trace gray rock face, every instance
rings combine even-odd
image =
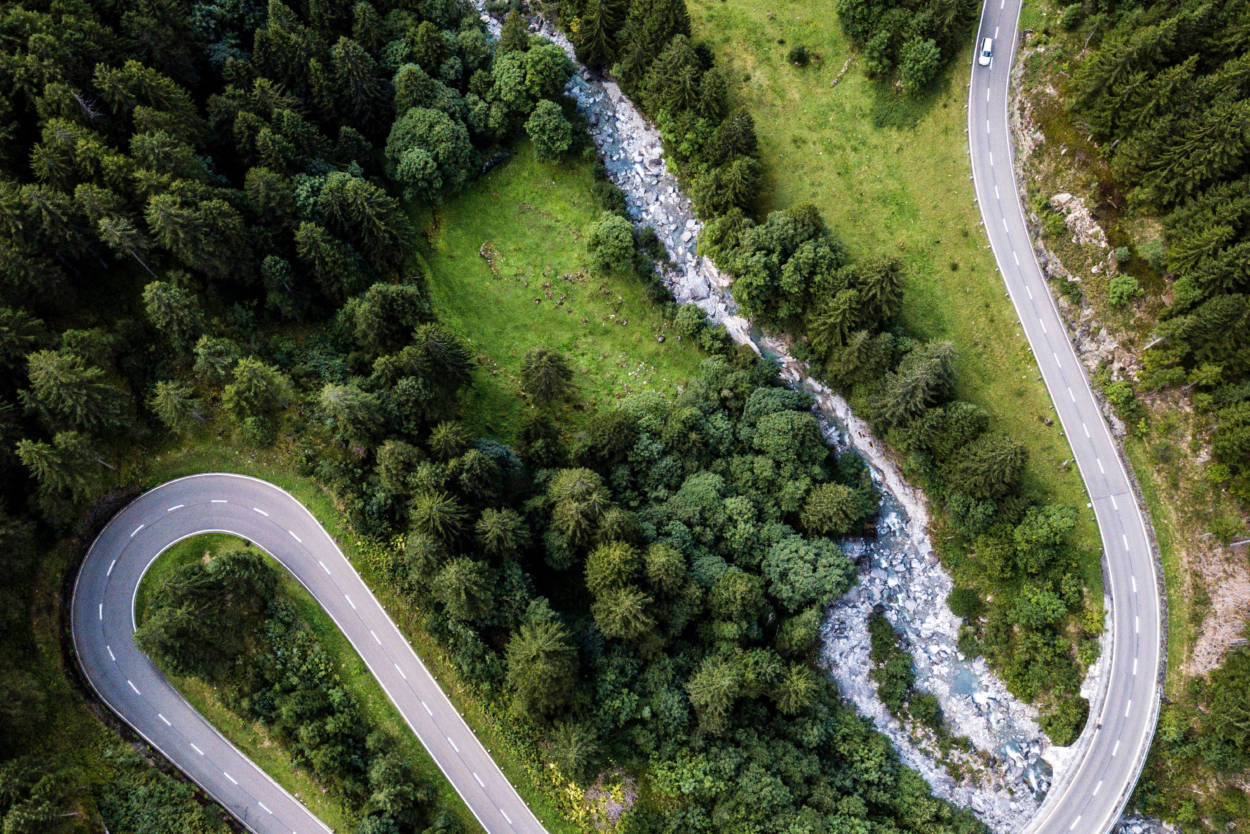
[[[588,121],[593,141],[611,180],[624,192],[630,213],[639,227],[651,226],[668,251],[671,263],[661,276],[679,303],[695,304],[736,341],[776,361],[789,386],[813,394],[816,413],[827,441],[841,450],[852,449],[866,460],[883,497],[876,538],[843,543],[847,553],[861,565],[860,582],[844,597],[831,606],[823,630],[823,662],[845,696],[891,740],[904,763],[921,773],[937,795],[969,809],[996,831],[1015,831],[1027,822],[1050,784],[1050,769],[1043,756],[1062,762],[1036,723],[1036,710],[1014,698],[982,659],[968,660],[957,649],[959,621],[944,604],[953,583],[934,555],[927,533],[928,513],[924,496],[907,482],[866,423],[853,414],[845,400],[808,374],[807,365],[791,356],[785,339],[764,335],[742,316],[731,292],[732,279],[696,250],[702,225],[674,177],[665,168],[662,138],[612,80],[600,79],[579,65],[565,91]],[[885,709],[868,674],[870,666],[867,618],[878,605],[899,631],[915,659],[918,688],[936,695],[952,733],[968,737],[978,753],[960,761],[972,773],[957,780],[936,757],[932,736],[900,725]],[[564,34],[540,19],[533,19],[530,29],[561,46],[576,64],[575,52]],[[482,0],[474,0],[488,27],[497,35],[500,23],[485,12]],[[1154,828],[1126,828],[1126,834],[1154,834]]]

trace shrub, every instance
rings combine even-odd
[[[1082,3],[1074,3],[1064,8],[1059,19],[1058,24],[1061,29],[1065,31],[1073,31],[1079,26],[1084,17],[1084,7]]]
[[[1127,274],[1119,274],[1112,279],[1109,286],[1109,302],[1113,308],[1121,308],[1125,306],[1131,301],[1143,295],[1143,290],[1135,277]]]
[[[947,604],[953,614],[959,617],[970,621],[978,619],[984,614],[986,606],[978,593],[972,589],[955,586],[948,597]]]
[[[549,99],[542,99],[537,105],[525,124],[526,133],[532,141],[536,157],[541,161],[556,161],[568,151],[572,144],[573,134],[572,127],[557,104]]]
[[[905,44],[900,52],[899,62],[900,66],[900,80],[905,91],[914,94],[928,85],[935,78],[941,62],[941,53],[935,41],[931,39],[916,37]]]
[[[622,266],[632,265],[634,252],[633,228],[629,221],[619,215],[606,211],[589,231],[589,254],[591,263],[595,270],[601,273],[609,273],[622,270]]]

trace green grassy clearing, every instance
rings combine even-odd
[[[456,811],[466,831],[481,831],[480,826],[382,691],[354,649],[315,600],[289,573],[268,556],[263,557],[279,571],[281,592],[291,600],[302,620],[307,623],[332,659],[346,690],[353,696],[371,726],[388,732],[413,766],[413,771],[434,785],[441,800]],[[325,792],[310,772],[291,763],[284,750],[270,737],[262,723],[245,721],[223,702],[219,689],[195,677],[169,675],[177,688],[214,726],[332,828],[339,831],[350,830],[356,821],[357,810],[343,805],[340,798]],[[182,541],[162,554],[143,577],[138,591],[137,621],[142,623],[147,604],[165,579],[183,565],[246,546],[240,538],[224,534],[205,534]]]
[[[673,392],[706,356],[692,344],[679,342],[640,281],[631,276],[598,277],[586,263],[584,235],[601,212],[590,189],[594,181],[588,164],[577,157],[555,165],[536,161],[528,144],[519,144],[511,158],[430,215],[417,219],[429,242],[430,290],[438,320],[471,341],[481,361],[464,406],[475,431],[511,440],[524,410],[516,400],[522,396],[518,373],[527,350],[540,346],[558,350],[568,358],[588,411],[632,392],[651,390]]]
[[[1042,417],[1053,419],[1053,409],[985,241],[971,183],[965,135],[968,62],[953,61],[924,101],[912,103],[865,77],[832,8],[793,0],[694,0],[690,5],[696,39],[708,42],[738,87],[740,99],[755,118],[767,180],[765,211],[809,201],[817,206],[855,258],[881,253],[903,259],[909,276],[904,303],[904,324],[923,338],[951,340],[958,349],[958,396],[988,408],[995,416],[997,426],[1024,444],[1029,452],[1026,486],[1040,499],[1084,506],[1088,499],[1078,473],[1069,465],[1070,451],[1058,425],[1045,426]],[[1076,541],[1090,555],[1082,569],[1096,601],[1102,592],[1097,533],[1091,513],[1084,510]],[[795,44],[803,44],[820,58],[803,69],[787,63],[786,54]],[[852,62],[835,86],[831,86],[848,60]]]

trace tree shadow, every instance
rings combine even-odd
[[[871,116],[874,128],[910,129],[915,127],[937,102],[948,94],[951,88],[951,72],[943,70],[937,78],[918,94],[908,94],[890,80],[881,79],[869,83],[872,94]]]

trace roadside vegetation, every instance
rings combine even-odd
[[[145,575],[138,596],[136,640],[196,708],[246,754],[336,831],[388,832],[413,829],[427,832],[478,831],[479,826],[396,712],[346,640],[307,592],[271,559],[233,536],[212,534],[190,538],[161,555]]]
[[[1246,698],[1244,630],[1250,611],[1250,570],[1245,551],[1247,502],[1245,429],[1246,349],[1237,336],[1245,329],[1246,161],[1243,136],[1230,134],[1247,103],[1245,34],[1250,21],[1242,4],[1169,2],[1142,8],[1131,4],[1041,4],[1032,11],[1018,112],[1026,184],[1042,242],[1062,263],[1053,283],[1069,319],[1104,328],[1111,337],[1091,344],[1106,399],[1126,428],[1125,447],[1137,473],[1159,538],[1168,595],[1169,621],[1167,695],[1150,760],[1133,801],[1140,809],[1196,830],[1230,830],[1250,823],[1244,785],[1250,760],[1242,725],[1250,703]]]

